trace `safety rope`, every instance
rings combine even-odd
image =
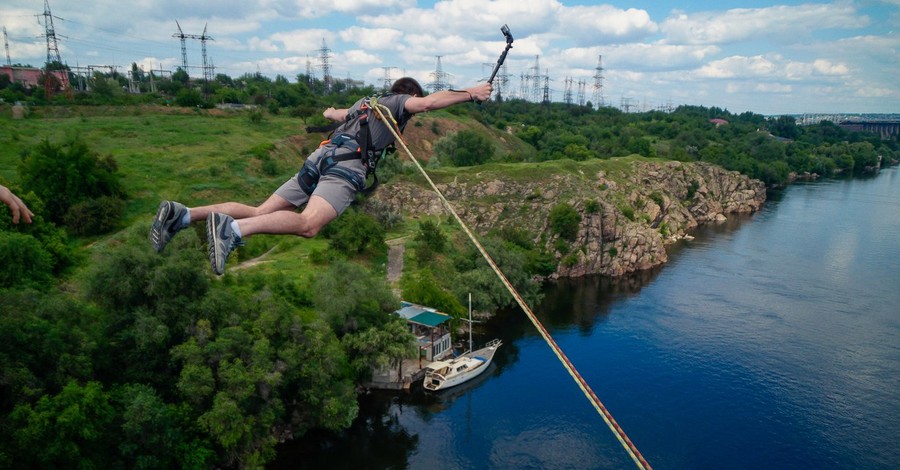
[[[443,204],[461,226],[470,239],[513,297],[545,341],[550,347],[564,367],[600,415],[606,424],[636,464],[639,469],[650,470],[651,467],[614,418],[565,354],[491,257],[476,237],[461,218],[408,148],[399,133],[394,130],[392,126],[388,125],[396,141],[404,150],[438,196]],[[372,107],[383,121],[385,117],[381,108],[385,108],[393,123],[395,122],[388,108],[381,105],[376,105]]]

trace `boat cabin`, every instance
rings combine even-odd
[[[401,302],[401,308],[394,313],[405,319],[411,331],[416,338],[420,353],[420,358],[429,361],[436,361],[448,356],[452,353],[451,338],[449,324],[452,316],[439,312],[435,309],[407,302]]]

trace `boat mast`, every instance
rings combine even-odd
[[[469,333],[469,351],[470,353],[473,349],[472,332],[472,313],[471,294],[470,292],[468,296],[469,310],[469,329],[468,327]]]

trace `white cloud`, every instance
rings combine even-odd
[[[400,43],[403,38],[403,32],[399,30],[391,28],[366,28],[354,26],[344,30],[339,33],[341,39],[346,42],[359,45],[362,48],[374,50],[396,50],[400,48]]]
[[[770,39],[775,37],[792,42],[801,37],[806,37],[808,32],[826,29],[847,29],[860,28],[869,24],[869,17],[858,15],[853,5],[846,2],[827,4],[808,4],[793,6],[780,5],[755,9],[733,9],[722,12],[676,13],[662,23],[661,28],[666,35],[668,42],[694,44],[725,44],[752,39]]]
[[[319,50],[322,46],[322,41],[325,40],[327,46],[327,38],[331,33],[326,30],[320,29],[308,29],[304,30],[297,30],[286,32],[281,32],[271,35],[269,40],[273,43],[281,43],[283,46],[279,48],[285,51],[290,52],[311,53]]]
[[[580,45],[614,42],[622,42],[644,38],[657,32],[659,26],[651,20],[649,15],[646,11],[632,8],[624,10],[608,5],[597,6],[578,6],[559,9],[556,31],[570,38]]]
[[[358,50],[352,50],[345,52],[342,56],[345,61],[345,65],[371,65],[383,63],[383,59],[377,55],[371,54],[365,51],[357,49]]]
[[[703,78],[730,78],[734,77],[763,76],[771,75],[776,69],[776,65],[771,61],[761,56],[746,57],[744,56],[733,56],[724,59],[713,61],[702,67],[696,72],[696,76]]]
[[[441,36],[448,34],[458,34],[478,39],[503,38],[499,31],[501,25],[509,23],[513,37],[545,32],[551,28],[562,5],[557,0],[527,0],[486,2],[482,0],[443,0],[435,3],[433,8],[411,8],[395,14],[383,14],[372,16],[360,16],[359,21],[364,24],[382,27],[395,27],[401,24],[406,31]]]
[[[626,67],[641,70],[661,70],[695,68],[711,57],[721,52],[719,47],[710,45],[682,45],[633,43],[600,49],[608,67]]]

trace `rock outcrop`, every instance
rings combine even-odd
[[[568,162],[523,167],[494,165],[432,175],[438,187],[466,223],[482,236],[492,229],[512,228],[525,231],[539,244],[555,256],[558,264],[553,276],[574,277],[592,274],[617,276],[654,267],[667,261],[666,246],[684,237],[701,224],[725,220],[729,214],[754,212],[760,208],[767,196],[762,182],[710,164],[628,158],[620,161]],[[440,215],[446,211],[436,194],[425,183],[393,182],[375,192],[374,197],[409,215],[421,214]],[[577,233],[562,238],[551,222],[550,211],[559,204],[567,204],[579,214]]]

